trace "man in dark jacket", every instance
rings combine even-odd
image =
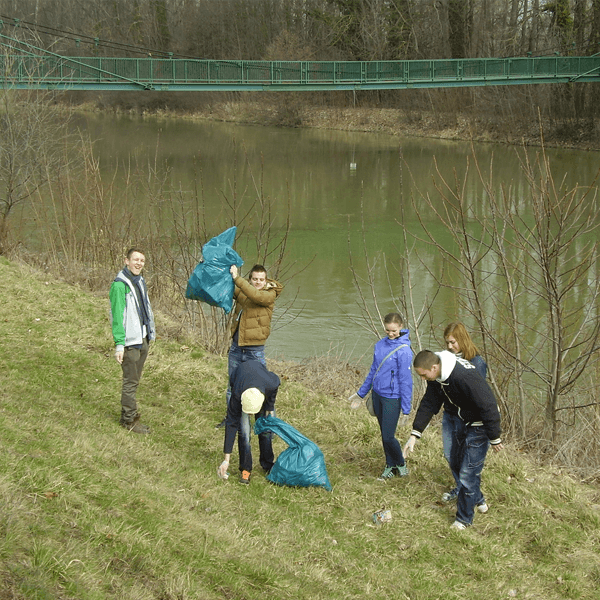
[[[236,435],[237,433],[240,465],[240,483],[249,484],[252,468],[252,457],[250,440],[251,432],[250,415],[254,414],[256,418],[268,415],[274,416],[275,402],[280,380],[276,374],[269,371],[260,361],[250,360],[239,364],[230,377],[231,397],[228,405],[225,429],[224,450],[224,459],[218,469],[219,476],[225,479]],[[259,434],[260,463],[263,469],[268,473],[274,464],[274,457],[270,431]]]
[[[404,448],[404,455],[413,451],[416,440],[420,438],[431,419],[443,407],[459,416],[460,424],[453,436],[450,466],[459,484],[459,490],[456,519],[451,527],[461,530],[472,524],[476,506],[480,513],[488,509],[480,489],[481,477],[485,459],[490,443],[495,451],[500,451],[503,447],[500,436],[500,415],[495,397],[487,382],[479,374],[471,363],[447,351],[435,353],[424,349],[415,356],[413,366],[418,375],[427,382],[427,387],[416,414],[410,438]]]

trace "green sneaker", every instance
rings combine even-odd
[[[404,465],[394,467],[397,476],[402,477],[408,476],[409,472],[407,467],[405,463]]]
[[[384,481],[384,482],[394,477],[394,467],[388,467],[386,466],[383,472],[377,479],[379,481]]]

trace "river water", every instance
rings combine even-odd
[[[405,249],[401,210],[408,233],[419,232],[418,215],[444,244],[451,240],[420,195],[430,195],[437,207],[442,205],[435,187],[436,171],[449,180],[461,182],[474,202],[474,210],[485,208],[485,194],[480,180],[472,166],[466,179],[467,163],[474,164],[470,143],[324,130],[287,129],[172,119],[135,118],[94,115],[82,117],[79,123],[96,141],[94,150],[107,177],[127,163],[143,168],[149,163],[170,166],[169,186],[191,196],[200,169],[205,209],[217,232],[229,226],[226,204],[234,197],[251,199],[258,186],[273,205],[272,223],[275,230],[283,228],[288,212],[291,224],[286,273],[296,275],[281,282],[287,287],[278,302],[272,334],[267,344],[267,356],[299,361],[312,356],[331,354],[368,364],[376,337],[362,325],[360,295],[354,283],[350,255],[360,276],[367,278],[365,257],[375,261],[372,273],[378,304],[383,314],[393,310],[403,284],[395,269],[401,257],[408,260],[415,285],[413,292],[417,306],[436,295],[437,285],[428,271],[440,258],[422,241]],[[476,144],[476,157],[486,175],[492,165],[496,185],[510,185],[526,199],[527,189],[516,148],[495,144]],[[591,184],[600,165],[600,153],[552,149],[548,151],[555,178],[570,186]],[[435,299],[434,310],[438,324],[457,319],[455,298],[446,290]],[[250,243],[241,241],[238,249],[248,267],[257,262]],[[370,311],[376,310],[369,286],[362,286]],[[417,250],[426,266],[416,256]]]

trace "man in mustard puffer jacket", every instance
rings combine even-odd
[[[267,278],[267,273],[265,267],[261,265],[253,265],[248,281],[240,276],[237,266],[231,265],[230,272],[235,284],[234,294],[235,304],[231,331],[232,335],[232,342],[228,356],[228,371],[229,379],[239,364],[248,360],[257,360],[266,366],[264,346],[270,333],[271,321],[275,302],[284,287],[279,282]],[[226,397],[228,404],[231,392],[228,386]],[[225,419],[216,426],[222,428],[225,424]]]

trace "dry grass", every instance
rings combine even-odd
[[[360,387],[366,375],[366,371],[355,365],[350,364],[340,358],[330,357],[314,357],[297,363],[273,360],[269,360],[269,366],[280,374],[284,380],[302,385],[314,395],[327,395],[344,401]]]
[[[317,392],[308,372],[273,363],[284,379],[277,402],[279,415],[317,443],[323,451],[333,489],[275,487],[256,469],[250,487],[218,480],[215,471],[221,459],[222,431],[213,428],[222,415],[226,374],[225,359],[163,337],[153,345],[139,392],[141,409],[153,432],[148,436],[134,436],[117,427],[120,371],[113,357],[105,300],[0,258],[0,352],[3,357],[0,393],[0,501],[0,597],[22,600],[34,598],[148,600],[179,600],[229,598],[259,599],[394,598],[458,600],[467,597],[593,600],[600,583],[600,563],[597,552],[600,528],[600,490],[554,468],[542,467],[511,445],[505,453],[488,457],[483,485],[491,510],[464,533],[449,531],[455,509],[438,501],[451,479],[441,454],[439,426],[433,423],[409,463],[410,476],[383,484],[375,480],[384,462],[376,422],[363,411],[349,411],[344,398]],[[379,528],[372,523],[371,513],[385,506],[392,511],[393,521]],[[317,377],[335,388],[334,381],[319,364]],[[408,435],[408,426],[397,433],[402,440]],[[295,377],[312,383],[309,391]],[[276,453],[285,447],[278,439]]]

